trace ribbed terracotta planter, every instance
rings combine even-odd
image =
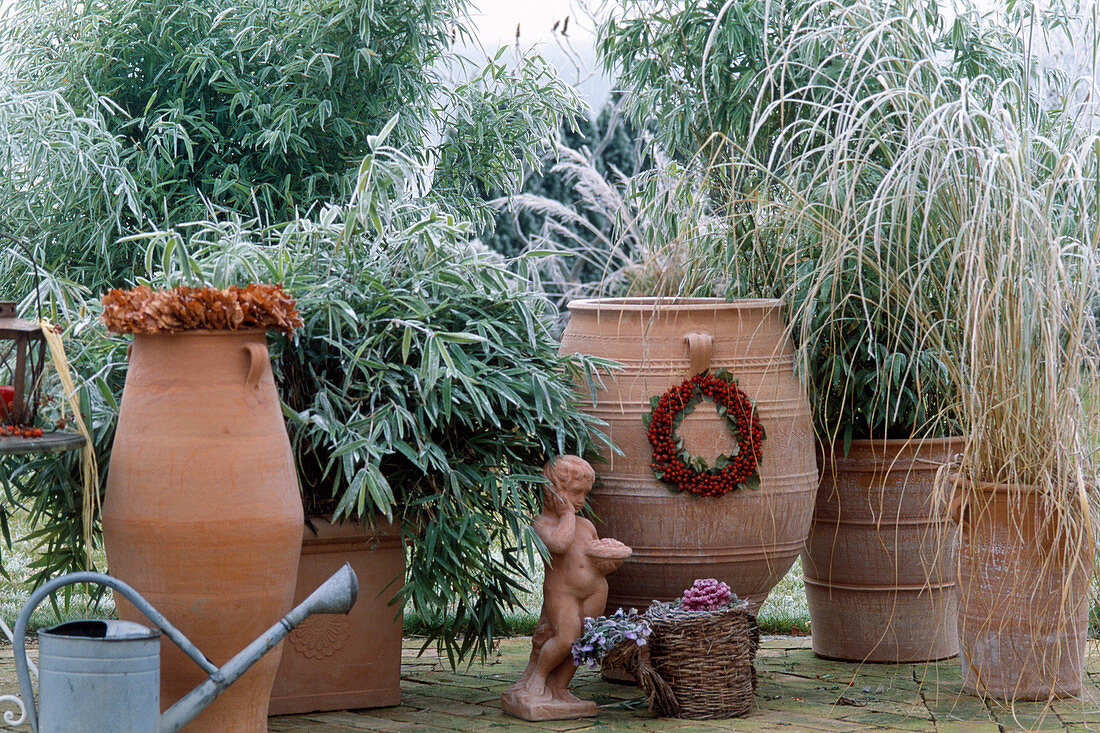
[[[846,456],[840,443],[821,449],[821,479],[812,526],[802,561],[812,632],[813,651],[822,656],[843,660],[881,662],[911,662],[944,659],[958,653],[954,552],[954,524],[947,519],[946,506],[934,507],[935,472],[963,447],[962,438],[919,441],[889,440],[853,440]]]
[[[335,524],[316,517],[311,520],[318,533],[305,528],[294,603],[299,602],[346,562],[351,565],[359,580],[358,602],[347,615],[320,615],[309,618],[288,636],[276,679],[269,712],[276,715],[400,705],[400,674],[402,627],[400,608],[388,604],[404,583],[404,553],[397,526],[383,524],[374,530],[352,522]]]
[[[619,539],[634,549],[634,555],[609,577],[608,609],[648,606],[651,600],[673,600],[697,578],[713,577],[726,582],[755,611],[799,556],[808,532],[818,482],[809,404],[793,372],[793,349],[785,337],[779,300],[724,301],[719,299],[624,298],[574,301],[568,305],[572,318],[562,338],[562,353],[582,353],[618,360],[625,368],[607,377],[594,407],[585,394],[583,408],[609,425],[605,429],[624,454],[603,453],[607,463],[595,464],[600,481],[590,497],[600,535]],[[712,373],[724,368],[739,380],[740,387],[754,400],[766,431],[759,489],[741,489],[715,498],[673,493],[650,469],[651,451],[643,421],[651,398],[709,367]],[[688,450],[710,461],[733,447],[724,420],[703,404],[678,428]]]
[[[956,476],[952,513],[959,520],[958,553],[959,610],[958,623],[964,692],[1010,700],[1037,700],[1077,696],[1081,689],[1087,629],[1091,554],[1067,547],[1042,520],[1051,510],[1032,487],[1011,487],[1001,484],[972,484]]]
[[[291,451],[269,363],[264,331],[232,332],[200,331],[169,335],[137,335],[134,339],[109,470],[102,521],[110,573],[133,586],[187,635],[215,664],[222,665],[291,609],[304,519]],[[186,728],[189,733],[266,733],[269,696],[281,653],[278,648],[266,655]],[[161,705],[166,708],[205,679],[207,675],[169,641],[162,642]],[[118,602],[120,618],[145,621],[130,605]]]

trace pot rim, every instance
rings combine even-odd
[[[965,436],[960,434],[935,438],[880,438],[854,439],[849,442],[851,447],[871,447],[880,445],[887,446],[903,446],[909,444],[913,444],[919,447],[929,446],[936,447],[948,445],[965,440]],[[843,446],[843,440],[824,442],[818,440],[817,444],[826,450],[830,449],[834,452]]]
[[[190,329],[178,331],[154,333],[144,333],[122,334],[125,335],[132,335],[135,339],[142,338],[175,337],[184,336],[197,336],[206,337],[254,335],[263,334],[266,339],[267,328],[248,328],[246,329]]]
[[[782,299],[767,299],[761,298],[728,300],[716,297],[675,297],[637,296],[635,297],[608,297],[586,298],[569,301],[567,307],[571,313],[608,311],[617,312],[655,312],[663,308],[689,311],[771,309],[781,307]]]
[[[1042,532],[1047,533],[1049,541],[1059,541],[1064,552],[1067,541],[1071,542],[1070,550],[1073,554],[1069,556],[1076,565],[1080,561],[1080,568],[1092,568],[1096,554],[1090,538],[1082,543],[1069,539],[1063,534],[1064,520],[1051,519],[1051,513],[1040,511],[1043,495],[1038,486],[1034,485],[981,482],[973,482],[958,472],[952,471],[946,475],[947,486],[950,486],[948,516],[953,523],[960,527],[960,541],[967,542],[965,531],[971,522],[963,512],[969,512],[971,506],[976,506],[980,516],[986,515],[986,522],[1004,521],[996,518],[999,512],[1007,510],[1010,523],[1019,523],[1022,517],[1032,517]]]
[[[820,469],[824,472],[828,464],[846,463],[850,469],[859,464],[875,466],[874,470],[900,468],[909,463],[915,466],[921,465],[926,469],[938,470],[939,466],[952,463],[965,446],[965,436],[957,435],[937,438],[884,439],[878,438],[852,440],[846,454],[841,440],[826,443],[814,441]]]
[[[954,470],[948,473],[946,477],[947,484],[951,486],[953,492],[960,490],[988,494],[1002,494],[1037,495],[1041,493],[1039,486],[1027,484],[1015,484],[979,481],[973,481],[958,471]]]
[[[306,513],[304,523],[306,535],[317,536],[309,528],[310,523],[325,527],[348,527],[368,533],[389,533],[400,532],[402,528],[400,523],[397,519],[387,520],[381,513],[374,516],[375,522],[372,527],[369,517],[344,517],[334,521],[333,514],[314,514]]]

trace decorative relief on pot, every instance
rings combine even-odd
[[[343,645],[350,633],[350,622],[346,616],[324,615],[309,618],[288,636],[288,641],[296,652],[309,659],[321,659],[329,657],[336,653]]]

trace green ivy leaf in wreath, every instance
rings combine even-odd
[[[739,488],[760,488],[758,467],[762,458],[762,443],[767,438],[753,402],[737,385],[737,380],[728,372],[723,370],[714,375],[704,373],[690,378],[661,395],[650,397],[651,412],[643,417],[653,454],[651,468],[658,480],[668,484],[673,491],[686,491],[697,495],[718,496]],[[685,448],[683,438],[676,432],[683,421],[704,399],[712,401],[718,414],[723,417],[736,446],[732,454],[719,456],[712,467],[701,457],[690,454]]]

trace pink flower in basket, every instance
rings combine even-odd
[[[693,587],[686,589],[680,601],[681,609],[692,611],[701,611],[714,610],[722,607],[737,599],[727,584],[712,578],[694,580]]]

